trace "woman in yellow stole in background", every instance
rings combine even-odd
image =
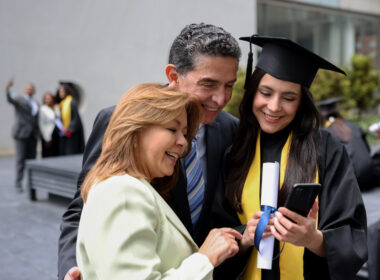
[[[60,82],[60,86],[58,90],[58,95],[60,100],[61,100],[59,104],[61,112],[61,120],[62,124],[61,131],[61,136],[59,148],[59,154],[62,155],[78,154],[83,153],[85,144],[83,127],[79,112],[78,101],[76,100],[74,95],[75,91],[75,87],[73,83],[69,82]]]
[[[319,68],[335,71],[345,74],[342,70],[308,50],[285,38],[254,36],[241,39],[263,47],[253,75],[247,70],[246,90],[240,106],[240,122],[234,143],[226,157],[226,175],[225,190],[221,187],[217,195],[213,212],[215,221],[220,221],[215,226],[235,226],[247,224],[240,246],[242,255],[248,248],[253,249],[245,255],[250,259],[241,274],[244,279],[353,279],[367,257],[366,228],[366,214],[358,185],[349,159],[343,146],[326,131],[319,131],[319,115],[309,88]],[[271,270],[257,269],[257,252],[253,245],[256,226],[262,214],[260,210],[261,176],[262,162],[280,162],[280,182],[278,198],[278,210],[270,220],[263,234],[263,238],[273,235],[275,239],[274,256],[280,254],[279,258],[274,257]],[[304,217],[282,206],[295,183],[311,183],[316,182],[322,185],[321,191],[308,216]],[[237,270],[243,262],[239,259],[228,271]],[[228,275],[225,269],[222,275]]]

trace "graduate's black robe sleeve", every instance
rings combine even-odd
[[[71,118],[70,123],[68,129],[70,129],[73,133],[77,133],[78,131],[83,129],[81,121],[79,114],[78,105],[77,101],[74,99],[72,99],[70,106]]]
[[[77,185],[78,189],[72,201],[65,212],[62,217],[62,222],[60,228],[61,232],[59,240],[58,253],[58,278],[62,280],[67,272],[71,267],[76,266],[76,246],[77,234],[83,205],[83,201],[80,195],[80,187],[87,173],[95,163],[101,152],[101,148],[104,134],[107,127],[114,108],[114,106],[101,111],[97,116],[94,123],[93,128],[86,146],[83,157],[82,169],[80,173]]]
[[[74,99],[72,99],[71,104],[71,118],[70,123],[68,128],[72,133],[71,137],[74,139],[68,143],[65,144],[67,145],[75,145],[75,147],[72,147],[68,150],[73,151],[75,151],[75,153],[83,153],[85,147],[84,134],[82,122],[79,114],[78,105],[77,101]]]
[[[305,274],[311,276],[312,279],[327,279],[316,277],[327,269],[331,279],[354,279],[357,272],[367,259],[368,252],[366,234],[366,212],[354,172],[345,148],[327,131],[321,131],[316,138],[316,145],[318,156],[319,177],[322,188],[319,198],[319,223],[318,227],[323,233],[326,258],[320,258],[313,254],[307,251],[305,255]]]
[[[380,265],[379,267],[380,259],[380,218],[377,222],[368,227],[368,244],[370,245],[369,250],[369,254],[368,263],[367,261],[368,266],[369,280],[376,280],[380,279]]]
[[[351,139],[348,143],[344,143],[345,147],[353,165],[355,174],[359,185],[360,189],[364,190],[374,186],[375,182],[374,181],[373,168],[373,164],[370,152],[370,148],[368,143],[365,137],[365,133],[360,127],[353,123],[345,121],[346,123],[351,130],[353,135]]]

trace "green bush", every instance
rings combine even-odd
[[[340,105],[343,115],[352,108],[358,108],[359,112],[359,116],[365,111],[374,107],[379,101],[378,94],[379,72],[372,68],[371,60],[369,57],[361,55],[354,55],[351,60],[350,68],[346,68],[344,69],[347,74],[347,77],[335,72],[320,69],[311,87],[312,92],[316,101],[322,100],[332,97],[342,97]]]
[[[358,108],[360,112],[373,107],[378,103],[378,101],[374,94],[378,86],[378,78],[376,74],[373,70],[371,60],[369,57],[361,55],[355,55],[352,57],[351,64],[352,67],[348,74],[350,82],[350,89],[348,99],[352,100],[356,103],[354,106]]]
[[[237,75],[237,79],[234,85],[233,90],[232,97],[230,101],[227,104],[225,108],[226,111],[239,118],[239,105],[242,99],[244,92],[245,73],[246,73],[240,66]]]
[[[313,94],[314,100],[318,101],[326,99],[333,97],[342,97],[348,95],[350,84],[349,80],[343,75],[339,73],[331,71],[320,69],[317,74],[313,83],[310,89]]]

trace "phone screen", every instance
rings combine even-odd
[[[316,183],[297,183],[299,184],[294,184],[293,188],[288,196],[284,206],[290,210],[295,212],[303,216],[307,216],[315,200],[321,189],[321,185]]]

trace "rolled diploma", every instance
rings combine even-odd
[[[261,205],[265,205],[270,206],[276,208],[277,206],[278,191],[279,181],[279,165],[278,161],[273,163],[263,163],[262,174],[261,202]],[[261,239],[260,246],[260,254],[258,251],[257,264],[257,268],[264,269],[271,269],[272,267],[273,252],[274,246],[274,236]]]

